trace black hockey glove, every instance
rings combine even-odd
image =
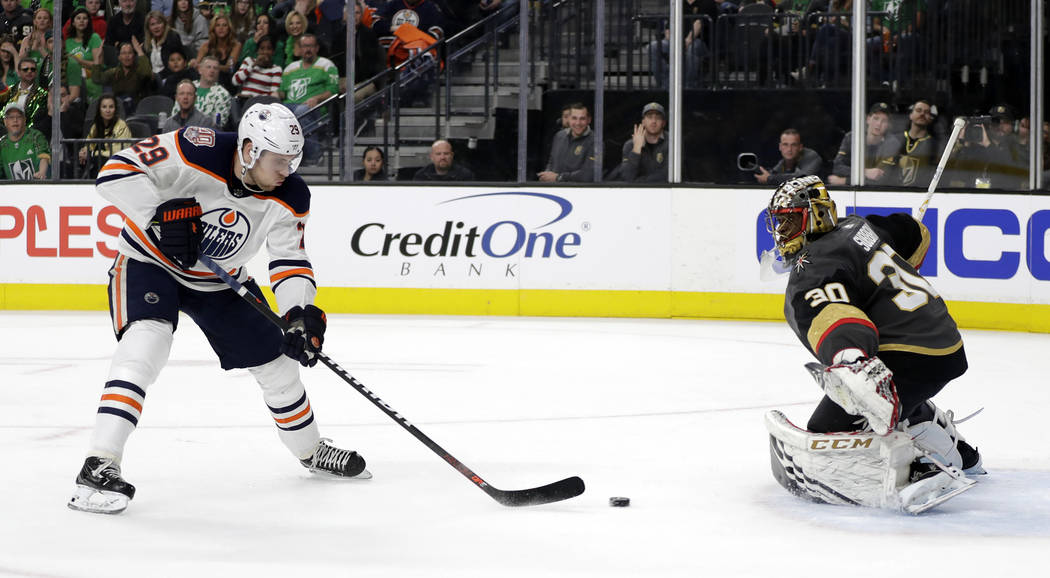
[[[204,230],[201,223],[202,207],[192,198],[181,198],[171,200],[159,205],[150,225],[158,239],[158,249],[181,269],[189,269],[197,262]]]
[[[303,366],[312,367],[318,362],[314,352],[321,350],[326,328],[326,317],[323,311],[314,305],[307,305],[305,309],[298,306],[292,308],[284,315],[284,319],[289,323],[289,327],[284,336],[281,352],[285,355],[300,362]]]

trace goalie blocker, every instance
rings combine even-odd
[[[807,431],[794,425],[779,411],[773,410],[766,415],[765,424],[770,436],[771,467],[776,480],[791,493],[815,502],[889,509],[916,515],[924,512],[973,487],[975,483],[956,468],[930,458],[930,454],[916,446],[910,435],[896,430],[882,437],[870,431],[823,434]],[[912,465],[921,456],[935,465],[935,471],[913,476]]]

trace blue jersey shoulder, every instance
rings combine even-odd
[[[233,156],[236,151],[237,134],[229,132],[217,132],[210,128],[189,126],[178,130],[176,137],[178,146],[184,161],[188,164],[208,172],[227,181],[232,169]]]
[[[266,194],[255,195],[258,197],[267,198],[271,198],[281,203],[287,207],[298,216],[304,216],[309,212],[310,206],[310,192],[308,187],[304,180],[297,174],[293,173],[287,177],[283,183],[272,191]]]

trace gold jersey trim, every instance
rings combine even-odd
[[[879,351],[893,351],[913,353],[931,356],[946,356],[954,353],[963,347],[963,343],[961,339],[953,345],[945,348],[934,348],[912,345],[896,343],[879,344]]]
[[[916,221],[920,229],[921,239],[919,245],[907,261],[913,268],[918,269],[923,261],[928,251],[930,244],[930,233],[928,228],[923,223]]]
[[[862,310],[852,305],[832,303],[825,306],[813,320],[807,333],[807,339],[813,352],[817,352],[822,339],[831,328],[845,319],[854,319],[861,320],[874,329],[875,325]]]

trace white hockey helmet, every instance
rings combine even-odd
[[[238,127],[238,154],[242,155],[245,140],[251,141],[251,148],[246,159],[242,156],[240,160],[245,170],[253,168],[264,150],[283,155],[296,155],[290,164],[290,172],[295,173],[302,159],[305,140],[300,123],[293,113],[283,105],[278,103],[257,103],[248,108],[243,115]]]

